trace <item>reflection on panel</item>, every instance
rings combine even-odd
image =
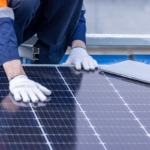
[[[70,73],[70,68],[59,68],[60,71],[71,90],[75,97],[78,102],[84,111],[87,117],[93,126],[96,132],[100,137],[102,142],[105,143],[106,148],[112,150],[120,149],[124,150],[129,149],[149,149],[150,143],[150,139],[147,133],[143,129],[141,125],[135,117],[128,108],[126,104],[122,100],[118,92],[121,94],[123,93],[122,97],[126,96],[128,99],[129,97],[132,102],[132,98],[142,96],[142,98],[147,97],[149,100],[149,94],[145,92],[148,91],[149,86],[145,84],[139,85],[136,81],[132,81],[125,78],[119,78],[116,76],[111,77],[105,75],[99,71],[88,71],[90,72],[82,71],[77,71],[72,69]],[[145,112],[139,112],[141,111],[133,113],[139,118],[148,122],[149,118],[149,111]],[[139,106],[138,102],[141,103],[142,99],[140,100],[137,99],[136,103],[134,104],[134,108],[143,110],[147,111],[146,110],[144,105]],[[72,71],[77,76],[71,76]],[[118,88],[114,90],[113,85],[114,87],[118,86]],[[109,83],[108,77],[111,81]],[[148,106],[147,109],[148,111]]]

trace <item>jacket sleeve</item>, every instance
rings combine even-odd
[[[86,45],[86,20],[84,16],[86,12],[84,4],[83,3],[82,11],[81,12],[79,21],[77,25],[71,38],[69,44],[69,46],[71,46],[73,41],[76,40],[80,40],[84,42],[85,42]]]
[[[1,65],[8,61],[16,59],[20,59],[18,51],[18,47],[17,40],[14,28],[14,13],[12,9],[8,7],[7,6],[7,1],[5,0],[0,0],[0,65]]]

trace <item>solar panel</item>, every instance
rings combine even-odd
[[[8,96],[9,92],[7,79],[3,69],[0,69],[0,97],[1,101],[0,106],[0,149],[5,150],[10,150],[14,149],[18,150],[22,149],[33,150],[81,150],[119,150],[140,149],[147,150],[150,146],[150,93],[150,85],[145,83],[139,82],[109,74],[104,73],[98,70],[89,72],[83,71],[77,71],[70,67],[34,66],[25,66],[24,69],[30,79],[40,83],[53,91],[53,93],[50,98],[51,100],[45,103],[40,103],[36,105],[32,104],[27,105],[23,103],[15,103],[15,101],[10,100]]]

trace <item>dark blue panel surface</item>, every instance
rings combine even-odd
[[[43,148],[47,150],[49,149],[48,144],[47,146],[46,141],[42,134],[41,130],[33,113],[31,107],[33,106],[28,106],[24,104],[23,105],[20,103],[14,103],[14,101],[10,100],[9,95],[7,96],[8,92],[9,94],[8,88],[4,88],[3,91],[0,92],[1,93],[0,100],[1,101],[0,106],[0,149],[5,150],[11,150],[15,149],[19,150],[20,149],[31,150],[35,149],[36,150],[42,150]]]
[[[47,67],[48,68],[35,67],[33,70],[31,66],[31,68],[27,68],[26,72],[29,77],[30,78],[39,82],[40,79],[40,83],[53,91],[53,93],[51,96],[51,100],[44,105],[46,106],[39,106],[34,108],[34,110],[39,120],[48,139],[51,144],[53,149],[60,150],[81,150],[79,149],[86,150],[99,150],[104,149],[90,126],[83,113],[77,104],[72,94],[65,83],[62,77],[57,68]],[[73,75],[77,76],[73,72],[72,76]],[[68,71],[69,75],[71,74]]]
[[[150,144],[150,101],[150,85],[120,77],[103,73],[98,70],[94,71],[76,71],[75,69],[67,67],[24,67],[25,70],[29,78],[40,83],[48,88],[54,93],[48,98],[51,100],[45,103],[33,104],[16,103],[15,101],[10,99],[8,87],[9,87],[7,78],[2,68],[0,68],[0,136],[0,149],[4,150],[23,149],[28,150],[32,149],[41,150],[108,150],[134,150],[132,149],[141,150],[149,150]]]
[[[149,125],[150,115],[149,111],[150,109],[150,105],[148,105],[150,98],[150,85],[134,81],[124,78],[103,73],[99,71],[88,72],[82,71],[75,71],[74,69],[66,68],[61,68],[60,66],[59,70],[74,96],[85,113],[90,122],[91,123],[102,142],[105,143],[105,148],[111,150],[116,150],[137,149],[139,150],[144,149],[149,149],[150,144],[149,129]],[[132,104],[129,108],[128,104],[131,102]],[[143,98],[146,104],[142,103]],[[134,104],[132,101],[133,98]]]

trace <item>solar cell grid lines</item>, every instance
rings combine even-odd
[[[150,85],[121,77],[101,72],[100,70],[85,72],[87,71],[77,71],[73,68],[69,67],[49,66],[23,66],[29,78],[40,83],[54,92],[46,103],[32,104],[27,105],[22,102],[18,103],[10,99],[11,94],[9,94],[7,79],[3,69],[0,69],[0,96],[1,100],[0,107],[0,149],[5,150],[10,150],[14,149],[18,150],[22,149],[27,150],[33,149],[40,150],[108,150],[134,150],[132,149],[141,150],[148,150],[150,146]]]

